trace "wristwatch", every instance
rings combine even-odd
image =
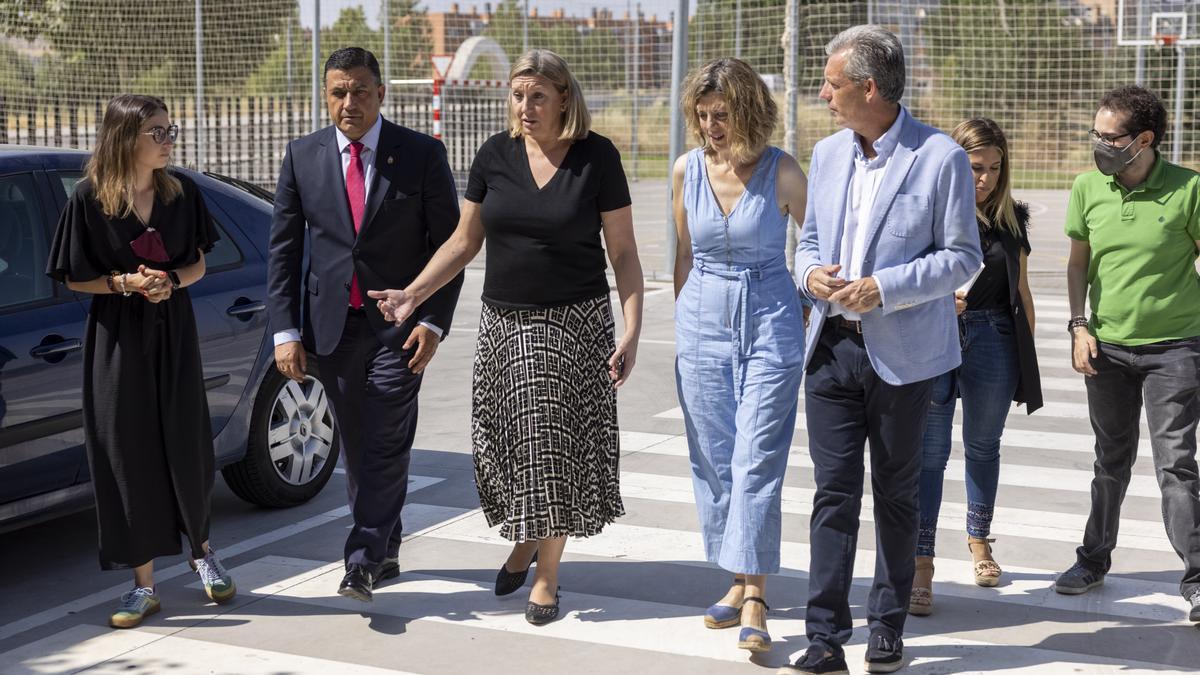
[[[168,277],[171,282],[172,286],[172,290],[178,289],[182,284],[179,275],[173,269],[167,272]]]

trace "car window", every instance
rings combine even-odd
[[[223,222],[226,216],[219,208],[215,206],[211,198],[206,196],[207,204],[220,238],[214,245],[212,250],[205,257],[207,271],[219,271],[240,266],[243,256],[228,231],[232,228]]]
[[[219,240],[215,243],[212,251],[206,255],[206,268],[210,271],[218,271],[232,267],[239,266],[242,261],[242,255],[236,244],[228,233],[229,226],[222,222],[224,215],[219,209],[215,209],[211,197],[205,197],[220,236]],[[76,185],[82,178],[82,172],[59,171],[59,177],[62,185],[67,195],[71,195]]]
[[[47,258],[47,246],[43,226],[43,216],[32,175],[26,173],[0,176],[0,311],[19,305],[53,298],[53,282],[44,272]]]

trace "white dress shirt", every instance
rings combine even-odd
[[[374,157],[377,150],[382,126],[383,119],[380,114],[372,127],[358,141],[363,144],[359,154],[363,168],[364,180],[364,200],[368,200],[375,172]],[[339,149],[343,177],[344,181],[351,161],[350,145],[353,141],[346,136],[340,129],[334,126],[335,134]],[[300,334],[298,329],[288,329],[274,333],[273,337],[275,346],[301,340]],[[421,321],[420,325],[427,327],[440,338],[443,331],[438,327],[427,322]],[[364,302],[368,301],[363,290]]]
[[[861,146],[861,137],[856,134],[853,146],[854,158],[854,170],[848,189],[842,236],[838,248],[841,267],[838,277],[850,281],[861,279],[863,266],[867,253],[869,225],[872,208],[884,179],[889,161],[897,145],[901,128],[907,112],[902,106],[893,126],[871,145],[877,156],[868,159]],[[840,315],[851,321],[861,320],[861,315],[831,302],[829,316]],[[812,266],[804,273],[804,282],[807,290],[808,277],[817,266]],[[880,287],[880,299],[882,305],[883,293]]]

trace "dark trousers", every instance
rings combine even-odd
[[[401,540],[401,511],[406,497],[410,458],[418,418],[418,397],[422,376],[411,373],[407,365],[412,356],[411,349],[398,353],[381,344],[362,313],[351,310],[348,315],[342,339],[331,354],[318,357],[318,365],[337,424],[341,450],[347,471],[349,504],[354,522],[346,541],[344,553],[346,565],[359,564],[374,572],[385,557],[397,555]]]
[[[1138,449],[1140,412],[1145,403],[1155,471],[1162,495],[1162,512],[1168,538],[1186,566],[1180,588],[1185,599],[1200,589],[1200,500],[1198,492],[1196,429],[1200,414],[1200,338],[1129,347],[1099,342],[1099,356],[1091,362],[1098,375],[1086,379],[1090,417],[1096,439],[1091,509],[1082,546],[1077,549],[1078,562],[1096,571],[1107,572],[1111,565],[1111,554],[1117,542],[1120,511]]]
[[[864,444],[869,441],[876,531],[876,570],[867,605],[870,630],[883,630],[894,638],[902,635],[911,590],[918,528],[918,487],[921,459],[921,445],[933,379],[897,386],[882,381],[871,366],[861,337],[833,325],[837,318],[827,321],[808,368],[805,389],[805,408],[816,487],[810,530],[811,557],[806,625],[808,639],[837,652],[853,633],[849,596],[852,581],[864,479]]]

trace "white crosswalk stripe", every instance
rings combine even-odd
[[[424,497],[455,481],[469,486],[469,463],[457,480],[413,475],[405,523],[415,531],[402,550],[400,579],[376,587],[374,602],[368,606],[333,594],[343,566],[327,550],[245,555],[232,572],[244,597],[228,608],[197,607],[193,613],[174,611],[169,624],[116,632],[87,623],[50,631],[0,656],[0,673],[127,672],[132,653],[141,672],[170,672],[182,663],[203,664],[203,672],[270,673],[428,673],[467,672],[429,663],[429,654],[413,653],[402,640],[412,633],[436,634],[447,652],[500,647],[495,659],[527,658],[530,671],[557,673],[770,673],[806,648],[803,601],[812,551],[806,539],[814,492],[805,416],[798,415],[782,502],[784,517],[783,568],[767,593],[773,607],[767,618],[777,649],[751,662],[734,644],[737,632],[706,630],[700,620],[704,607],[715,599],[678,580],[726,578],[705,560],[698,526],[681,410],[673,399],[658,400],[635,425],[622,424],[622,492],[629,514],[596,537],[569,541],[561,578],[563,618],[538,628],[524,621],[525,592],[497,599],[491,579],[510,547],[475,509]],[[947,466],[934,592],[938,608],[933,617],[908,619],[904,640],[911,673],[1193,673],[1200,651],[1177,586],[1182,568],[1160,521],[1158,482],[1150,469],[1151,446],[1144,428],[1138,448],[1139,460],[1127,491],[1115,568],[1102,587],[1082,596],[1054,593],[1053,578],[1073,561],[1073,548],[1082,538],[1091,488],[1093,449],[1083,378],[1070,372],[1066,299],[1049,294],[1036,297],[1045,408],[1030,416],[1014,406],[1002,441],[1000,491],[992,529],[1005,581],[997,588],[976,587],[961,527],[965,517],[961,409],[953,429],[954,449]],[[860,673],[865,641],[865,597],[874,575],[873,512],[868,464],[851,593],[856,632],[846,650],[852,673]],[[361,621],[361,630],[380,634],[395,651],[389,660],[362,662],[354,645],[300,653],[304,632],[338,619]],[[292,619],[299,638],[213,646],[222,638],[173,634],[175,626],[251,624],[270,612]],[[96,597],[39,613],[29,621],[0,627],[0,639],[100,603]],[[337,520],[339,530],[349,524],[345,508],[296,524],[294,534]],[[671,353],[672,336],[664,330],[642,341],[658,354]],[[537,659],[555,649],[569,655],[569,666],[543,668]],[[245,553],[271,538],[224,550]],[[670,289],[661,289],[654,301],[669,307]],[[185,573],[168,567],[161,579]],[[677,658],[666,667],[654,658]]]

